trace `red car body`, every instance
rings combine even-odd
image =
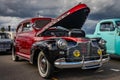
[[[38,29],[34,27],[33,28],[32,30],[26,31],[21,30],[21,32],[17,32],[19,31],[17,30],[21,28],[19,27],[23,28],[22,24],[23,25],[27,23],[31,24],[30,25],[34,24],[35,21],[41,20],[45,20],[46,22],[46,20],[51,21],[51,18],[31,18],[33,19],[29,19],[24,21],[20,23],[17,29],[16,37],[15,41],[16,47],[16,54],[17,54],[24,57],[29,60],[30,58],[30,51],[32,50],[30,50],[33,43],[37,41],[42,40],[41,38],[36,37],[36,34],[41,30],[39,29]]]
[[[14,61],[18,60],[19,57],[21,57],[29,61],[31,62],[29,63],[37,63],[39,72],[42,77],[46,78],[50,77],[53,71],[54,67],[61,68],[70,68],[81,67],[84,69],[98,68],[99,67],[103,64],[102,63],[106,62],[110,59],[109,58],[105,51],[105,41],[101,39],[95,38],[97,39],[93,39],[85,38],[85,34],[84,31],[81,30],[81,28],[85,21],[87,17],[90,10],[89,9],[85,4],[78,4],[78,5],[74,7],[58,17],[58,18],[53,19],[51,18],[34,18],[28,19],[20,23],[17,28],[16,32],[16,36],[13,48],[12,58]]]

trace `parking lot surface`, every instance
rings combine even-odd
[[[107,63],[102,66],[102,67],[95,71],[93,70],[83,70],[79,68],[75,69],[62,69],[57,72],[55,72],[54,76],[50,79],[48,80],[120,80],[120,58],[116,58],[112,59]],[[17,62],[12,61],[11,56],[10,54],[4,55],[6,54],[1,54],[0,57],[0,80],[46,80],[42,78],[41,78],[38,71],[37,66],[31,64],[27,61],[23,60],[21,60]]]

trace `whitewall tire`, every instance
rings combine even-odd
[[[41,76],[41,77],[46,78],[52,77],[51,76],[53,72],[53,67],[49,62],[45,56],[45,54],[41,51],[38,56],[38,62],[37,60],[38,64],[38,69]]]

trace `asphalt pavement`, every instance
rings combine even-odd
[[[108,63],[104,64],[102,67],[95,71],[93,70],[83,70],[79,68],[71,69],[62,69],[55,73],[53,77],[50,79],[48,80],[120,80],[120,58],[111,59]],[[46,79],[41,78],[38,71],[37,66],[31,64],[27,61],[23,60],[21,60],[17,62],[12,61],[11,56],[10,54],[0,54],[0,80],[44,80]]]

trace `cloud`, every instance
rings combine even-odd
[[[52,1],[46,0],[1,0],[0,3],[0,14],[1,16],[5,16],[20,17],[24,18],[27,17],[31,17],[35,16],[39,11],[41,15],[44,16],[55,17],[59,15],[61,11],[62,10],[63,10],[68,7],[68,5],[72,4],[73,2],[74,1],[70,2],[66,1],[68,0],[63,1],[65,0],[60,1],[62,0],[57,0],[53,1],[53,0]]]
[[[120,13],[120,8],[119,10],[120,4],[119,6],[120,0],[108,0],[110,1],[106,0],[91,0],[93,1],[87,0],[80,0],[85,3],[90,7],[91,11],[89,19],[94,20],[98,20],[112,18],[120,18],[120,14],[117,13]]]
[[[23,19],[37,16],[37,12],[38,14],[39,12],[40,16],[49,17],[53,17],[53,18],[58,16],[65,11],[74,6],[80,2],[87,4],[90,8],[91,10],[90,14],[88,18],[88,23],[87,21],[86,25],[94,24],[94,22],[98,21],[102,19],[111,18],[120,18],[120,8],[119,10],[120,4],[119,6],[120,0],[108,0],[110,1],[106,0],[0,0],[0,16],[3,17],[0,21],[1,25],[5,25],[6,26],[7,24],[11,24],[12,25],[14,21],[14,20],[18,19],[16,23],[15,24],[19,22],[19,18],[21,20]],[[8,22],[7,18],[11,19]],[[92,20],[93,23],[91,23]],[[5,18],[6,20],[3,19]],[[13,22],[10,21],[12,20]],[[7,22],[4,22],[5,21]]]
[[[86,3],[91,9],[91,14],[89,18],[95,20],[103,19],[106,18],[110,18],[119,17],[120,15],[120,14],[118,14],[120,11],[119,6],[120,8],[119,2],[120,4],[120,0],[108,0],[110,1],[106,0],[54,0],[56,1],[52,0],[51,1],[49,0],[0,0],[0,15],[3,16],[20,17],[24,18],[27,17],[32,17],[36,16],[38,12],[39,12],[41,16],[54,17],[58,16],[59,15],[64,12],[64,11],[68,9],[76,4],[80,3],[78,2]]]
[[[88,18],[82,28],[85,32],[87,34],[93,34],[95,30],[96,24],[100,21],[94,20],[90,20]]]
[[[56,1],[52,0],[53,1],[45,0],[0,0],[0,24],[1,22],[0,26],[9,26],[7,25],[17,26],[14,24],[18,24],[21,20],[32,17],[36,17],[39,12],[40,16],[49,17],[54,17],[52,18],[56,17],[65,11],[70,7],[74,6],[75,5],[72,5],[76,3],[71,0],[69,3],[67,0],[54,0]]]
[[[6,17],[0,16],[0,27],[6,27],[7,28],[9,24],[12,28],[17,26],[19,22],[20,22],[24,19],[17,17]]]

